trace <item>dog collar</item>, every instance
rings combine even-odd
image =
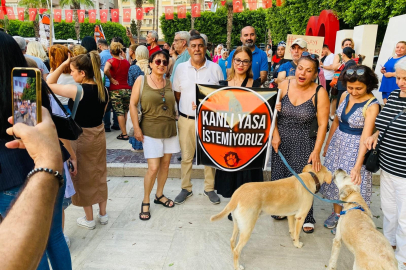
[[[365,211],[359,204],[358,206],[345,210],[344,210],[340,212],[340,216],[343,215],[345,215],[348,211],[353,210],[360,210],[364,212]]]
[[[316,174],[312,172],[309,172],[309,173],[312,177],[314,180],[316,185],[316,189],[315,193],[318,193],[320,189],[320,183],[318,178]]]

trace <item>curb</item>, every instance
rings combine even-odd
[[[147,163],[107,163],[107,175],[110,177],[144,177],[147,171]],[[169,168],[168,178],[181,178],[181,164],[171,164]],[[191,178],[196,179],[204,179],[204,165],[193,165],[192,170]],[[372,179],[372,184],[376,186],[380,186],[380,170],[378,173],[374,173]],[[269,167],[264,173],[264,177],[265,181],[270,180],[270,173],[271,171]]]

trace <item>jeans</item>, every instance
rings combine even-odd
[[[49,258],[53,269],[64,270],[71,270],[72,268],[71,257],[69,249],[66,243],[62,229],[62,203],[65,191],[65,183],[59,190],[55,204],[51,227],[47,246],[44,254],[37,269],[40,270],[49,270],[48,259]],[[0,213],[4,218],[7,212],[12,205],[13,201],[17,198],[20,190],[23,186],[19,186],[9,190],[0,192]],[[24,222],[23,220],[20,222]]]
[[[111,127],[111,110],[113,109],[112,106],[111,100],[110,100],[107,106],[106,112],[105,113],[104,118],[103,120],[105,129],[110,129]],[[113,126],[119,128],[119,126],[117,116],[114,110],[113,111]]]

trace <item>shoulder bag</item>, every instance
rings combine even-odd
[[[313,120],[310,127],[309,136],[311,138],[315,138],[317,137],[318,129],[317,110],[317,98],[319,89],[323,86],[319,85],[318,85],[316,89],[315,100],[316,116]],[[329,123],[327,126],[327,131],[329,131]]]
[[[52,114],[52,119],[56,127],[59,138],[70,140],[77,140],[78,138],[83,132],[82,128],[74,121],[78,105],[82,96],[83,90],[82,85],[77,85],[77,92],[72,110],[72,114],[70,116],[69,114],[50,88],[48,89],[63,112],[64,112],[65,116],[61,116]]]
[[[365,165],[366,169],[367,170],[374,173],[378,171],[379,169],[379,148],[383,140],[390,125],[398,118],[404,113],[406,112],[406,109],[403,109],[397,116],[393,118],[387,126],[382,134],[380,139],[377,144],[375,148],[368,151],[365,155],[363,164]]]
[[[137,104],[138,120],[140,124],[142,117],[141,99],[144,86],[145,82],[145,76],[142,76],[141,88],[140,89],[138,105]],[[129,114],[128,112],[127,117],[126,126],[127,134],[132,137],[134,136],[134,130],[132,121],[130,112]]]

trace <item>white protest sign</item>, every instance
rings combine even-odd
[[[291,57],[290,48],[295,39],[300,38],[304,39],[307,43],[307,48],[309,53],[314,54],[321,56],[322,49],[324,41],[324,37],[314,36],[296,35],[288,34],[286,44],[285,56],[283,57],[286,59],[292,59]]]

